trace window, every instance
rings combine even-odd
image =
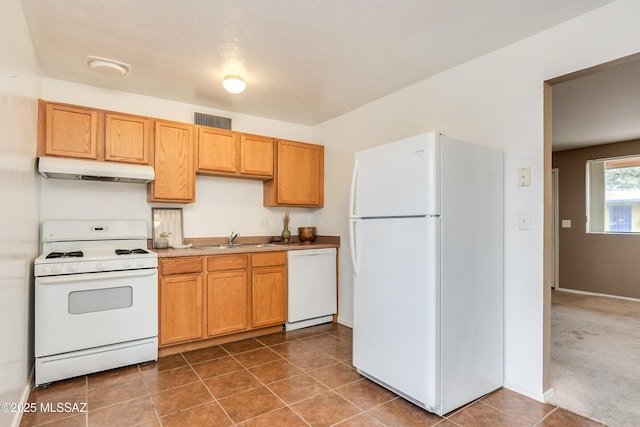
[[[609,219],[609,231],[614,232],[631,232],[631,215],[632,211],[631,209],[631,205],[627,204],[620,205],[618,204],[609,205],[608,213]]]
[[[586,176],[587,180],[587,232],[594,233],[640,233],[640,157],[601,159],[587,162]]]

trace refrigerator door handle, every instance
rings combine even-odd
[[[351,258],[354,275],[354,277],[357,277],[359,272],[359,266],[357,261],[358,255],[357,257],[357,252],[355,234],[355,230],[357,219],[349,219],[349,234],[351,254]]]
[[[350,189],[349,210],[349,218],[352,218],[356,216],[355,209],[355,196],[357,180],[358,170],[358,162],[359,161],[355,160],[354,166],[352,174],[351,185]]]

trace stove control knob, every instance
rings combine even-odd
[[[62,264],[53,264],[51,267],[52,274],[53,273],[58,273],[62,270],[63,266]]]
[[[131,267],[131,263],[130,260],[125,260],[123,264],[124,266],[124,268],[129,268]]]
[[[101,271],[105,269],[106,267],[105,263],[101,262],[98,262],[96,266],[96,269]]]
[[[76,263],[70,263],[69,265],[68,263],[67,270],[69,272],[73,272],[77,271],[78,267],[78,264]]]
[[[137,266],[139,267],[143,267],[144,265],[144,263],[142,259],[138,259],[137,262]]]

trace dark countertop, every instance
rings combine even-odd
[[[316,236],[313,242],[305,243],[300,242],[296,236],[292,236],[290,243],[270,242],[270,236],[263,236],[245,237],[239,236],[234,243],[249,245],[264,244],[264,246],[240,246],[224,248],[209,248],[215,246],[224,245],[228,242],[227,238],[185,238],[185,244],[191,244],[192,247],[185,249],[156,249],[150,246],[150,249],[157,253],[159,258],[168,257],[203,256],[245,253],[284,251],[309,249],[340,248],[340,236]],[[207,247],[205,250],[201,247]]]

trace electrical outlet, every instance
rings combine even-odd
[[[262,217],[260,220],[260,228],[270,228],[270,219],[267,217]]]

